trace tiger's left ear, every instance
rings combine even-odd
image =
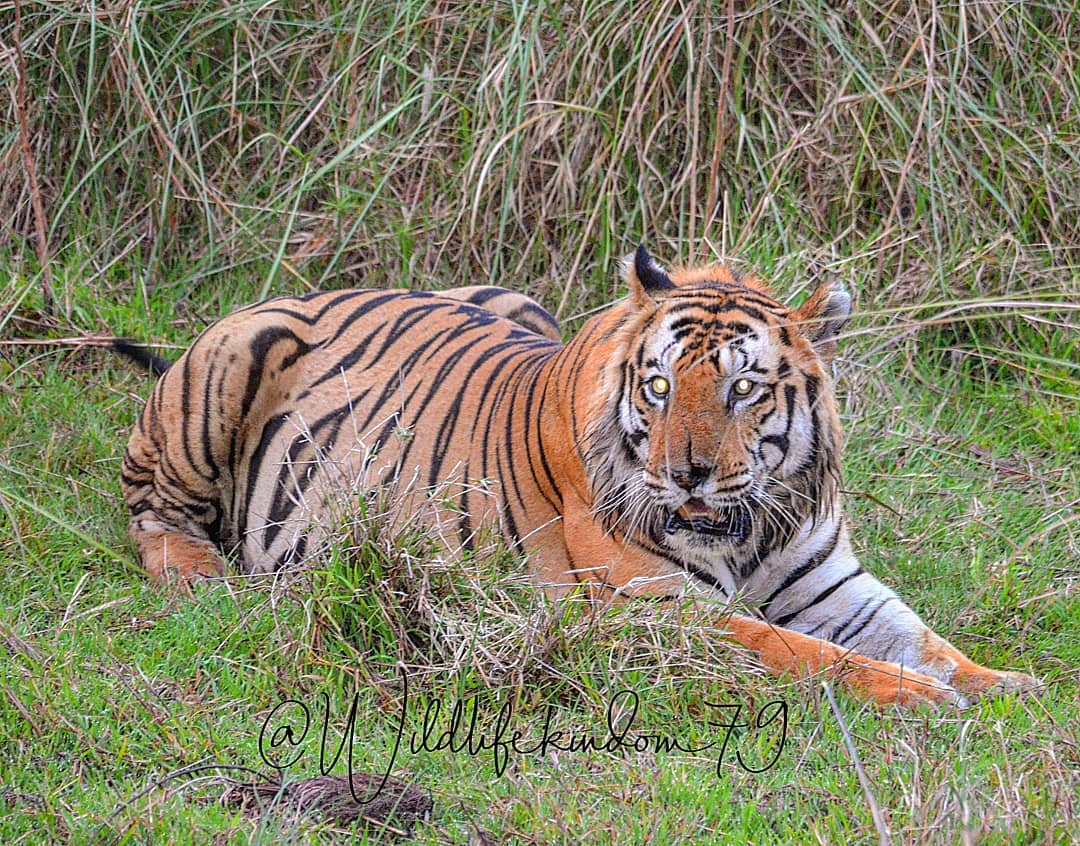
[[[837,337],[850,316],[851,308],[851,297],[843,283],[837,280],[820,285],[812,294],[795,312],[800,331],[813,345],[821,358],[827,363],[831,362],[837,350]]]
[[[647,251],[644,244],[640,244],[634,255],[623,258],[623,276],[629,287],[635,303],[640,307],[647,307],[655,304],[658,296],[677,288],[666,271]]]

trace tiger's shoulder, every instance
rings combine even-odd
[[[496,286],[479,285],[461,287],[439,292],[440,296],[456,299],[487,310],[512,321],[538,335],[557,341],[561,340],[561,329],[556,318],[535,300],[525,294]]]

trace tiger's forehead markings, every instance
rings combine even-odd
[[[685,357],[680,363],[679,369],[684,373],[703,365],[710,365],[717,375],[721,376],[749,369],[758,369],[751,367],[751,359],[749,353],[739,344],[724,343],[716,347],[703,351],[699,354]]]
[[[652,335],[652,342],[640,345],[635,356],[636,368],[688,369],[710,361],[720,374],[748,368],[752,359],[758,366],[764,351],[760,348],[767,343],[767,337],[774,329],[785,335],[784,324],[791,312],[764,292],[720,280],[706,280],[670,293],[662,305],[646,319],[642,330]]]
[[[671,372],[678,370],[684,373],[704,363],[711,363],[717,375],[747,366],[751,356],[743,348],[748,342],[753,349],[761,339],[760,333],[746,323],[727,323],[715,319],[705,322],[695,321],[693,326],[661,323],[654,333],[651,342],[639,346],[634,357],[635,369],[639,372],[655,369]]]
[[[723,311],[708,315],[709,319],[705,320],[684,315],[672,317],[664,328],[672,336],[668,346],[678,344],[684,352],[697,349],[701,355],[709,355],[711,351],[727,346],[740,347],[748,342],[752,343],[761,339],[760,329],[741,319],[723,320]]]
[[[669,308],[674,311],[685,311],[697,308],[712,313],[719,313],[726,310],[739,310],[754,318],[769,323],[767,315],[782,320],[790,319],[790,310],[764,292],[749,288],[720,283],[680,289],[668,296]]]

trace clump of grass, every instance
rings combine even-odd
[[[310,610],[307,639],[316,655],[338,678],[379,687],[395,683],[402,669],[423,689],[440,688],[450,682],[461,688],[508,690],[516,697],[543,690],[543,700],[583,699],[588,707],[603,706],[611,687],[630,682],[668,686],[687,676],[730,689],[740,688],[743,679],[761,676],[757,663],[721,636],[722,616],[698,604],[685,607],[646,606],[634,603],[602,608],[573,595],[556,602],[547,599],[524,570],[526,565],[492,538],[467,551],[455,548],[438,529],[440,493],[436,490],[423,508],[406,511],[391,497],[365,497],[298,575],[303,585],[295,593]]]

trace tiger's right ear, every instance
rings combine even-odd
[[[833,280],[818,287],[811,295],[794,313],[797,323],[801,324],[800,331],[812,344],[825,363],[831,362],[837,350],[837,338],[849,318],[851,310],[851,296],[841,281]]]
[[[646,307],[655,304],[658,296],[676,288],[665,269],[647,251],[644,244],[640,244],[633,256],[626,257],[623,261],[623,276],[629,286],[632,297],[639,307]]]

